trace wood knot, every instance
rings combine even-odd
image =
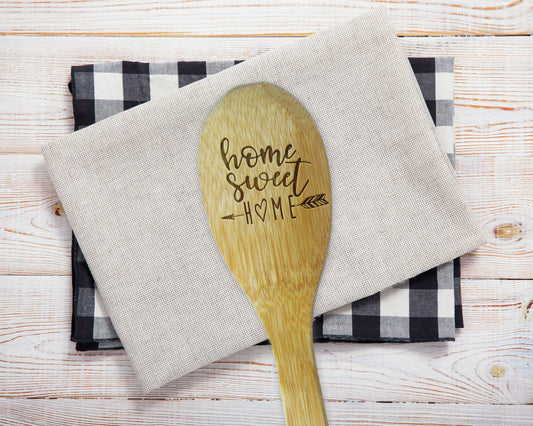
[[[498,378],[504,375],[505,373],[505,369],[503,366],[499,365],[493,365],[490,370],[490,373],[493,377]]]
[[[530,321],[528,320],[533,320],[533,299],[531,299],[525,306],[523,316],[525,320]]]
[[[65,212],[61,203],[62,202],[57,202],[57,203],[53,205],[54,214],[57,216],[65,216]]]
[[[515,238],[520,238],[523,232],[522,227],[522,223],[507,223],[499,225],[494,227],[493,232],[496,238],[508,240]]]

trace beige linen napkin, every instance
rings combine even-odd
[[[198,173],[198,142],[202,125],[211,108],[233,87],[262,80],[278,85],[291,93],[309,110],[321,134],[331,166],[333,220],[329,252],[317,296],[316,315],[371,294],[473,250],[485,241],[462,197],[451,166],[437,140],[436,131],[406,57],[383,11],[377,10],[256,57],[171,93],[168,97],[133,108],[42,147],[49,173],[100,291],[104,304],[146,393],[197,368],[266,339],[266,334],[250,303],[225,264],[212,237],[202,203]]]

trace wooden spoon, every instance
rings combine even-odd
[[[219,248],[232,273],[246,293],[265,327],[274,351],[287,425],[325,425],[327,421],[316,368],[312,337],[312,318],[315,295],[327,251],[331,224],[330,183],[328,163],[320,134],[310,114],[291,94],[277,86],[267,83],[257,83],[237,87],[228,92],[210,112],[203,126],[199,150],[199,169],[202,195],[210,226]]]

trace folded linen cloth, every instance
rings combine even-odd
[[[226,266],[212,236],[203,207],[198,178],[198,143],[202,125],[211,108],[231,89],[242,84],[265,81],[280,86],[295,96],[311,114],[323,139],[330,164],[333,214],[329,251],[314,306],[317,315],[369,295],[449,261],[480,246],[486,240],[464,200],[445,152],[441,149],[434,126],[406,56],[383,11],[377,10],[260,55],[175,91],[167,97],[137,106],[58,140],[44,144],[42,150],[50,176],[96,282],[106,308],[144,391],[148,392],[210,362],[265,340],[266,334],[250,302]]]
[[[338,340],[364,342],[401,342],[454,340],[456,327],[462,327],[462,317],[460,297],[454,298],[454,291],[460,293],[459,267],[454,275],[454,264],[449,262],[384,291],[315,318],[314,329],[314,341]],[[206,77],[208,72],[215,73],[241,62],[242,60],[222,61],[185,61],[166,63],[121,62],[78,66],[72,66],[72,79],[69,85],[73,98],[75,129],[80,129],[129,108],[137,102],[142,103],[162,97],[168,90],[183,86]],[[77,342],[76,350],[122,349],[122,345],[103,305],[86,262],[73,234],[72,248],[73,306],[71,340]],[[455,157],[455,144],[453,126],[453,57],[408,58],[436,127],[441,145],[453,165]],[[108,89],[94,93],[94,80],[98,81]],[[130,98],[127,104],[122,100]]]

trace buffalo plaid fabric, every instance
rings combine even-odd
[[[400,342],[454,340],[456,327],[462,327],[462,311],[460,295],[459,259],[457,259],[396,285],[382,292],[352,303],[314,319],[314,340],[368,341],[373,342]],[[137,105],[163,96],[176,89],[237,64],[240,60],[218,61],[184,61],[167,63],[116,62],[72,67],[72,78],[70,86],[73,98],[75,129],[80,129]],[[71,340],[77,342],[76,350],[117,349],[122,347],[111,322],[101,301],[92,276],[74,236],[73,235],[72,254],[73,284],[73,307]],[[410,62],[439,134],[440,140],[452,164],[455,164],[453,120],[453,58],[449,57],[433,58],[410,58]]]

